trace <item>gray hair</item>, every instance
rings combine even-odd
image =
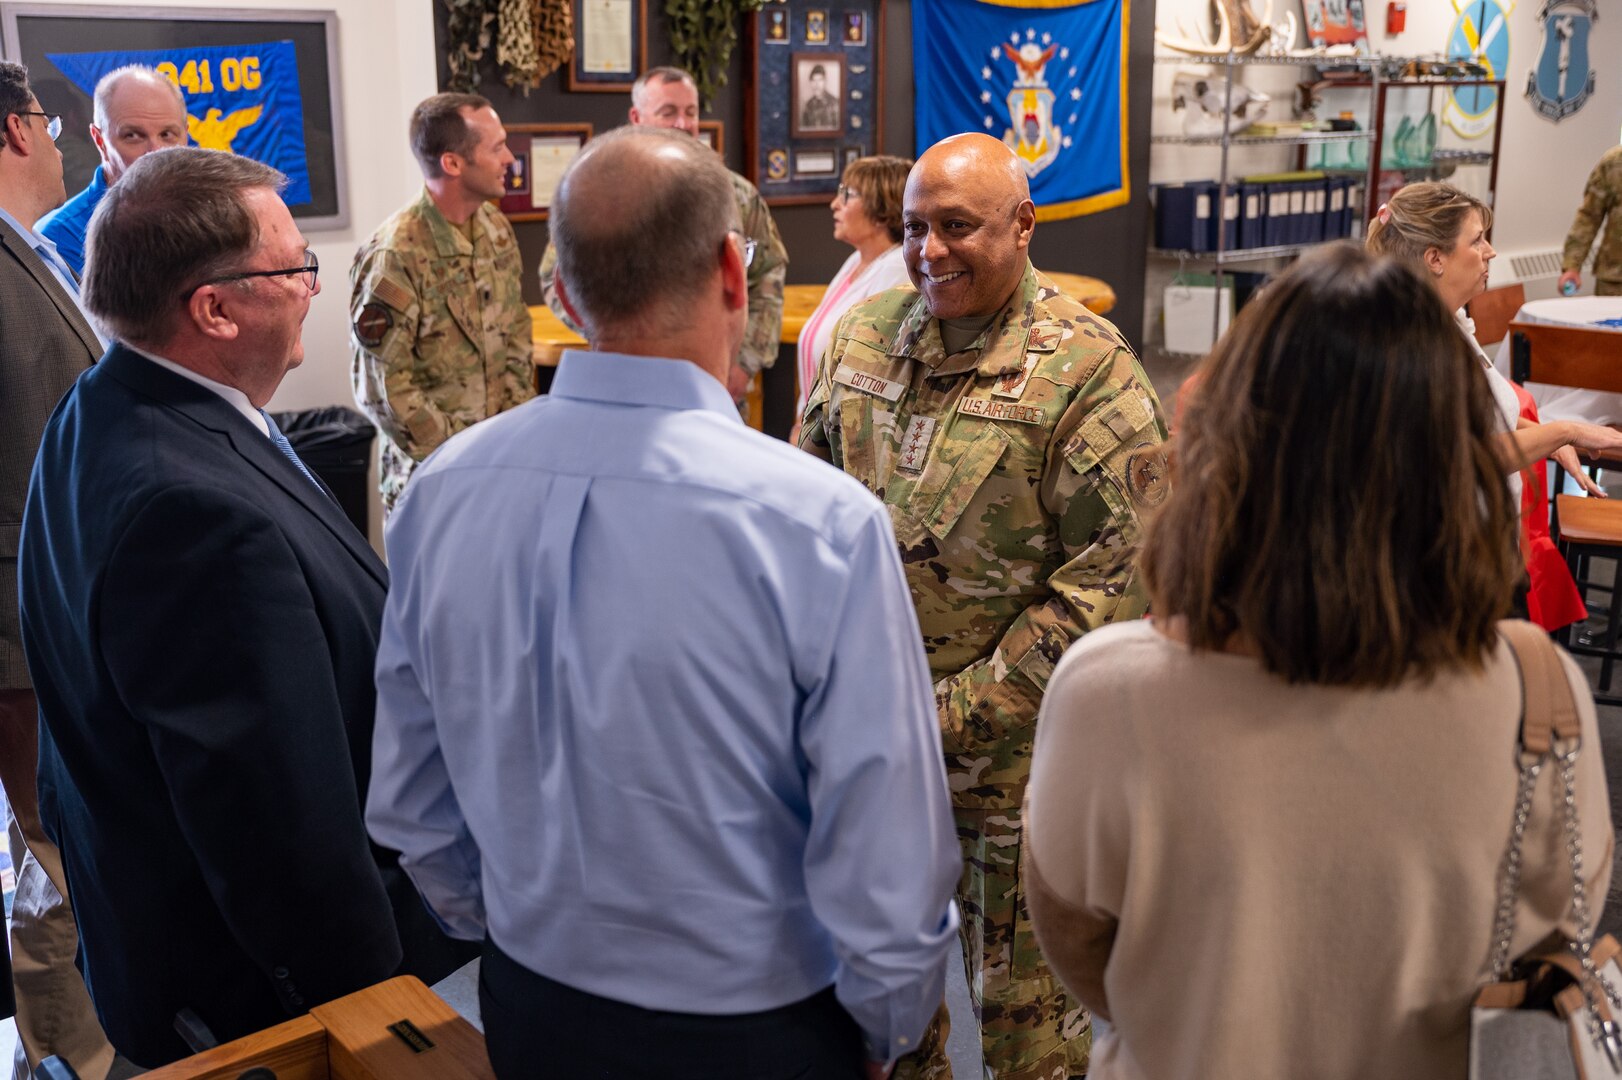
[[[209,279],[233,272],[259,246],[258,224],[243,196],[256,187],[281,192],[288,180],[281,172],[239,155],[193,147],[171,147],[144,154],[102,198],[88,228],[86,270],[81,289],[86,308],[118,338],[136,345],[163,343],[191,292]]]
[[[106,134],[109,129],[107,102],[120,83],[127,78],[145,76],[161,84],[170,91],[182,115],[186,115],[187,109],[184,97],[178,86],[151,67],[134,64],[119,67],[106,74],[97,82],[93,96],[93,121],[96,127]]]
[[[697,89],[695,80],[689,72],[679,67],[667,66],[654,67],[646,71],[634,81],[631,91],[632,102],[640,109],[643,90],[652,83],[663,85],[679,82],[685,82]]]
[[[558,271],[572,305],[593,336],[601,327],[657,315],[697,296],[716,270],[719,247],[728,232],[739,229],[739,213],[731,179],[719,157],[684,132],[628,125],[592,140],[566,171],[554,195],[551,211],[552,238],[558,254]]]

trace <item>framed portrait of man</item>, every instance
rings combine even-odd
[[[808,52],[794,54],[792,67],[791,120],[791,134],[796,138],[838,137],[842,133],[844,113],[845,64],[843,54],[830,52]]]

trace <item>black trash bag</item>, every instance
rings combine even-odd
[[[342,406],[327,407],[272,414],[273,418],[302,462],[332,490],[340,506],[363,535],[368,533],[370,501],[367,490],[367,480],[375,429],[371,421],[355,410]]]

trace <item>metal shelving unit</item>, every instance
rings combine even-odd
[[[1386,73],[1405,70],[1413,62],[1401,57],[1365,56],[1350,57],[1241,55],[1230,52],[1219,57],[1156,53],[1155,63],[1204,64],[1220,67],[1225,81],[1224,116],[1231,110],[1236,72],[1245,66],[1310,68],[1347,76],[1331,80],[1333,89],[1365,90],[1369,93],[1370,119],[1368,129],[1357,131],[1304,132],[1297,135],[1251,136],[1226,132],[1212,136],[1151,135],[1151,143],[1165,145],[1211,146],[1220,148],[1219,183],[1216,208],[1216,249],[1203,252],[1150,248],[1150,256],[1218,267],[1218,298],[1222,284],[1221,267],[1295,256],[1317,245],[1312,243],[1226,250],[1225,208],[1234,187],[1229,170],[1229,152],[1232,147],[1298,146],[1297,167],[1304,166],[1306,148],[1320,144],[1369,142],[1368,164],[1362,168],[1329,168],[1318,170],[1333,175],[1363,177],[1365,205],[1360,221],[1370,220],[1378,208],[1381,173],[1401,172],[1405,182],[1449,176],[1458,166],[1489,165],[1488,205],[1494,204],[1505,94],[1505,82],[1483,78],[1457,78],[1431,75],[1399,76]],[[1427,110],[1435,114],[1434,90],[1462,86],[1490,86],[1498,89],[1492,151],[1437,149],[1428,165],[1386,169],[1380,164],[1385,142],[1385,117],[1388,93],[1392,88],[1431,87]],[[1212,307],[1213,341],[1220,327],[1221,310],[1219,302]]]
[[[1368,77],[1348,80],[1342,85],[1371,86],[1371,117],[1377,102],[1383,106],[1381,93],[1383,58],[1372,56],[1349,57],[1240,55],[1230,51],[1222,56],[1202,57],[1179,54],[1155,54],[1156,63],[1205,63],[1221,67],[1224,79],[1224,133],[1215,136],[1151,135],[1151,143],[1220,147],[1218,198],[1215,205],[1216,224],[1216,250],[1196,252],[1150,248],[1150,255],[1217,266],[1217,301],[1213,303],[1212,340],[1218,339],[1221,323],[1222,266],[1293,256],[1315,245],[1306,244],[1227,250],[1225,212],[1232,185],[1229,167],[1230,148],[1237,146],[1294,146],[1303,148],[1316,144],[1372,141],[1377,149],[1379,137],[1373,130],[1316,132],[1279,136],[1247,136],[1226,131],[1226,117],[1231,113],[1236,70],[1245,66],[1312,67],[1324,71],[1366,73]],[[1371,190],[1377,175],[1378,149],[1370,152],[1370,165],[1366,171],[1365,190]]]

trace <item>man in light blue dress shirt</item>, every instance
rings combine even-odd
[[[883,1076],[913,1046],[940,1002],[957,919],[950,898],[960,868],[927,669],[887,513],[857,482],[741,424],[724,383],[747,320],[747,256],[730,184],[720,160],[694,140],[659,130],[626,127],[593,141],[565,174],[551,208],[562,296],[588,329],[593,352],[566,352],[549,395],[458,434],[420,468],[390,521],[387,539],[392,575],[376,671],[379,696],[367,821],[374,839],[392,848],[451,933],[485,941],[480,1003],[496,1074],[714,1080]]]

